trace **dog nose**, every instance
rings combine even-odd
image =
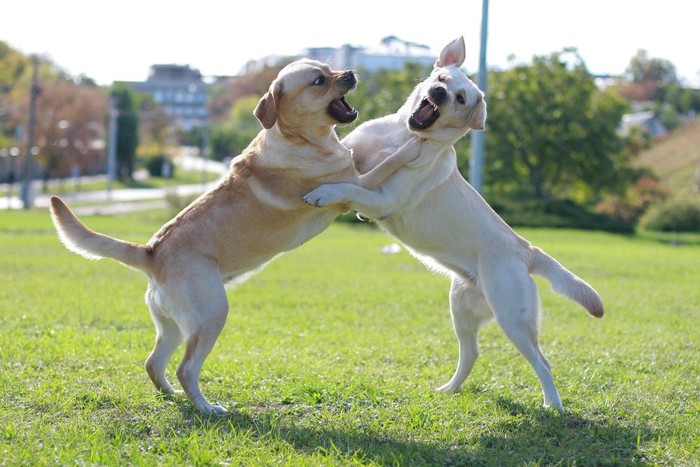
[[[340,81],[341,83],[350,87],[355,86],[357,83],[357,79],[355,74],[352,70],[348,70],[341,76]]]
[[[437,85],[430,88],[429,93],[430,96],[437,105],[441,105],[445,101],[447,97],[447,91],[445,87]]]

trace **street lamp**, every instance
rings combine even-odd
[[[41,91],[38,85],[38,67],[39,69],[38,56],[32,56],[33,68],[30,92],[30,102],[29,115],[28,136],[24,174],[24,183],[22,189],[22,196],[24,209],[31,209],[33,202],[32,177],[32,156],[38,155],[38,148],[34,146],[36,115],[36,100]]]

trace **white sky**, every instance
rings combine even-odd
[[[445,1],[381,0],[310,1],[306,0],[202,0],[185,2],[181,0],[121,0],[117,2],[94,0],[3,0],[0,10],[0,39],[26,54],[35,53],[46,54],[73,75],[83,73],[104,85],[117,80],[145,80],[150,65],[158,63],[188,64],[207,75],[234,75],[247,61],[271,55],[294,55],[309,47],[338,47],[344,44],[374,47],[387,35],[430,46],[435,55],[452,39],[464,34],[468,49],[465,67],[469,73],[477,72],[482,0]],[[488,67],[506,68],[508,55],[514,54],[521,62],[571,46],[576,47],[592,73],[622,73],[638,49],[646,49],[650,57],[667,59],[675,65],[679,76],[689,84],[700,85],[700,54],[697,50],[700,3],[695,0],[491,0],[489,6]]]

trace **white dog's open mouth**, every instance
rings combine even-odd
[[[439,118],[440,114],[437,106],[430,97],[425,97],[420,103],[409,119],[408,123],[410,128],[413,130],[424,130],[428,128]]]
[[[331,102],[328,107],[328,112],[334,119],[340,123],[350,123],[354,121],[358,116],[358,112],[347,103],[344,96],[341,97]]]

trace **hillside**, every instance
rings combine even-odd
[[[693,192],[697,192],[700,187],[700,118],[676,130],[664,139],[654,143],[652,147],[642,152],[634,165],[641,167],[650,167],[656,174],[667,188],[677,195],[685,195]]]

